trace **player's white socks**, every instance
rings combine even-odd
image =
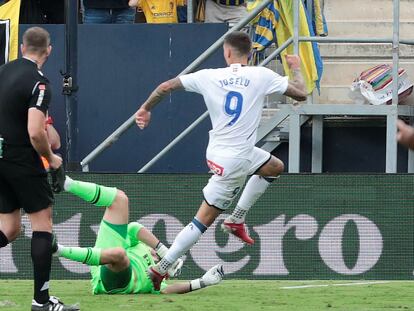
[[[65,191],[69,191],[71,184],[72,186],[73,180],[74,179],[72,179],[68,176],[67,175],[65,176],[64,189]]]
[[[176,237],[173,243],[167,252],[165,256],[161,260],[157,266],[159,273],[163,275],[167,273],[167,271],[172,264],[180,257],[185,253],[198,241],[201,236],[207,229],[207,227],[201,223],[198,219],[194,218],[191,223],[190,223],[184,228],[181,231]]]
[[[249,210],[255,203],[258,199],[266,190],[270,184],[270,182],[264,178],[258,175],[253,175],[248,181],[235,209],[232,214],[225,220],[235,223],[243,223],[247,214]]]

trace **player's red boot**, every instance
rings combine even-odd
[[[245,223],[240,223],[240,224],[229,222],[224,221],[220,228],[222,228],[224,232],[230,233],[234,235],[239,238],[247,244],[250,245],[254,244],[254,240],[248,235],[246,228]]]
[[[147,270],[148,274],[148,275],[153,284],[154,289],[157,291],[159,291],[161,286],[162,281],[167,277],[167,274],[163,275],[154,269],[154,267],[151,267]]]

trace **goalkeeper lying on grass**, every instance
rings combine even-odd
[[[106,207],[94,247],[83,248],[79,247],[68,247],[54,243],[54,253],[59,256],[89,265],[92,277],[91,282],[94,294],[123,294],[156,293],[168,294],[175,293],[186,293],[219,283],[224,275],[222,265],[215,265],[200,278],[191,281],[168,285],[164,283],[159,291],[155,291],[147,273],[149,267],[155,265],[155,261],[164,256],[168,249],[147,229],[137,222],[128,223],[128,217],[129,211],[128,198],[123,191],[91,183],[73,180],[66,176],[64,186],[65,190],[97,206]],[[169,275],[173,277],[178,275],[183,263],[179,258],[169,270]]]

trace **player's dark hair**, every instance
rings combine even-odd
[[[33,53],[41,55],[46,53],[48,46],[49,48],[50,42],[50,36],[48,32],[44,29],[40,27],[32,27],[28,29],[27,29],[23,35],[23,44],[26,48],[26,52]]]
[[[225,36],[224,40],[224,44],[228,45],[234,49],[239,55],[240,56],[248,56],[250,53],[252,45],[251,39],[250,39],[249,35],[244,32],[240,31],[235,31]]]

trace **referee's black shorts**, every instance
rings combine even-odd
[[[52,204],[54,200],[53,193],[47,179],[47,173],[42,171],[37,168],[25,165],[21,165],[14,162],[5,161],[0,159],[0,213],[11,213],[16,210],[22,208],[28,214],[37,212],[47,208]]]

